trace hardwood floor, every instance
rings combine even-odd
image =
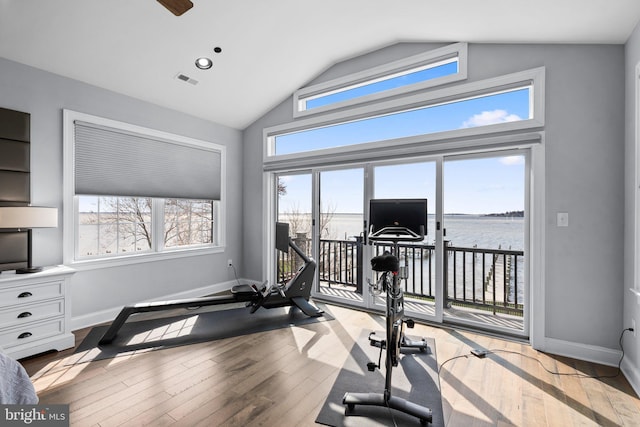
[[[215,341],[80,364],[72,364],[72,350],[20,360],[32,378],[42,404],[69,403],[72,426],[139,426],[143,425],[212,426],[222,425],[253,426],[312,426],[354,342],[363,330],[381,330],[385,322],[379,316],[335,306],[327,306],[336,320]],[[539,353],[525,344],[472,333],[417,324],[409,335],[434,337],[436,345],[446,426],[640,426],[640,401],[623,376],[599,379],[554,375],[543,369],[588,376],[617,374],[615,368]],[[481,359],[469,354],[472,348],[487,348],[496,352]],[[75,335],[79,344],[89,330],[81,330]]]

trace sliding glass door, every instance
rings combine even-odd
[[[514,151],[508,153],[445,157],[443,171],[444,251],[444,322],[459,323],[516,335],[526,335],[528,284],[527,275],[528,263],[526,255],[528,222],[526,169],[526,152]]]
[[[318,195],[318,213],[316,233],[318,272],[318,293],[323,297],[360,306],[364,304],[363,268],[364,202],[364,167],[342,169],[317,171]]]
[[[275,175],[275,191],[277,195],[276,212],[276,222],[289,223],[289,234],[295,244],[309,256],[313,256],[313,246],[312,242],[313,232],[312,183],[312,175],[309,171],[301,173],[284,173]],[[303,261],[291,250],[287,253],[276,251],[274,272],[276,283],[285,283],[291,278]]]
[[[438,160],[431,160],[418,162],[372,165],[373,186],[372,199],[427,199],[428,214],[426,235],[424,241],[399,243],[397,255],[404,272],[400,278],[405,297],[405,312],[410,315],[430,320],[440,321],[442,312],[436,309],[440,306],[435,302],[440,298],[438,285],[439,257],[438,243],[442,240],[436,234],[436,204]],[[391,248],[388,242],[369,242],[372,256],[378,255]],[[373,298],[374,306],[379,309],[385,307],[385,293]]]
[[[427,233],[423,242],[399,243],[397,255],[404,272],[401,282],[405,295],[405,311],[410,317],[441,323],[460,324],[520,336],[528,335],[528,186],[528,149],[468,155],[435,156],[407,161],[372,162],[355,166],[278,174],[276,184],[278,197],[277,220],[290,223],[291,235],[302,248],[317,260],[317,273],[313,293],[314,298],[377,310],[384,310],[385,294],[375,295],[368,286],[378,278],[369,266],[371,258],[391,248],[391,243],[369,241],[367,237],[369,201],[373,199],[428,199]],[[279,263],[278,270],[281,276],[292,269]]]

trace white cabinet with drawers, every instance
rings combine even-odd
[[[45,268],[42,272],[27,274],[17,274],[13,271],[5,271],[0,274],[0,347],[11,356],[18,359],[53,349],[58,351],[75,346],[75,339],[70,330],[70,307],[69,282],[74,270],[64,266]]]

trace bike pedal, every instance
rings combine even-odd
[[[370,345],[379,348],[386,348],[386,340],[379,338],[373,333],[369,335],[369,337]]]
[[[377,367],[378,369],[378,365],[376,363],[372,362],[368,362],[367,365],[367,367],[368,371],[373,372],[374,372]]]

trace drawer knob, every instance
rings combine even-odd
[[[25,332],[21,334],[18,337],[18,339],[24,339],[32,336],[32,333],[28,332]]]
[[[28,292],[23,292],[17,296],[19,297],[17,298],[24,298],[31,297],[33,295],[32,293],[27,291]]]
[[[28,312],[25,312],[21,313],[16,317],[20,318],[24,318],[32,316],[32,313]]]

